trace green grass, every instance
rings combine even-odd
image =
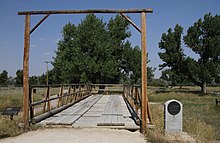
[[[183,130],[192,136],[196,139],[202,142],[206,142],[211,141],[220,140],[220,106],[216,106],[215,103],[215,99],[218,96],[214,96],[210,94],[208,94],[204,96],[200,96],[194,92],[199,90],[198,89],[194,87],[186,87],[183,89],[177,89],[177,88],[169,90],[164,90],[165,92],[161,91],[157,93],[155,89],[149,91],[149,101],[154,102],[161,103],[158,105],[152,105],[151,108],[156,127],[155,132],[157,132],[157,134],[163,134],[164,130],[163,123],[163,106],[162,106],[167,100],[174,99],[178,100],[183,103]],[[211,91],[219,91],[219,87],[213,87],[208,90]],[[151,132],[151,138],[155,139],[154,135],[155,134]],[[170,142],[165,140],[164,141],[165,142]],[[163,141],[158,141],[159,142],[163,142]]]

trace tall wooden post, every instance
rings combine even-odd
[[[29,76],[29,57],[30,41],[30,15],[26,15],[25,20],[25,24],[24,41],[24,49],[23,66],[23,118],[24,130],[26,131],[28,129],[29,125],[29,80],[28,82]]]
[[[146,68],[147,64],[146,53],[147,52],[146,41],[146,14],[147,13],[143,12],[141,14],[141,41],[142,57],[142,98],[141,117],[142,121],[141,128],[141,132],[144,133],[146,132],[147,126],[147,66]]]

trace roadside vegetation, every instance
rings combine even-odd
[[[181,89],[175,88],[169,89],[165,88],[159,91],[153,88],[149,90],[150,95],[149,96],[149,101],[157,103],[152,105],[151,106],[152,113],[153,119],[155,125],[155,129],[149,132],[149,140],[156,142],[173,142],[165,137],[164,132],[164,114],[163,105],[167,100],[174,99],[178,100],[183,103],[183,131],[188,133],[191,136],[198,142],[214,142],[220,139],[220,129],[219,131],[220,123],[220,105],[216,106],[215,102],[215,98],[219,98],[218,95],[207,94],[204,96],[199,96],[196,92],[198,91],[198,87],[184,87]],[[208,91],[212,92],[213,91],[220,91],[220,87],[208,87]]]
[[[2,113],[5,109],[7,107],[22,107],[23,105],[23,92],[22,88],[1,88],[0,91],[0,139],[2,138],[15,136],[20,134],[24,131],[21,130],[23,129],[19,127],[19,123],[22,123],[22,109],[21,112],[17,115],[13,116],[13,120],[10,120],[10,116],[8,116],[2,115]],[[45,91],[41,89],[39,92],[39,93],[43,93],[35,96],[35,100],[39,100],[42,99],[42,95]]]
[[[23,98],[22,93],[22,88],[18,88],[14,89],[1,89],[0,92],[0,113],[2,113],[6,107],[22,107]],[[0,115],[0,138],[10,137],[11,136],[15,136],[21,133],[22,132],[18,125],[21,121],[21,114],[18,115],[13,117],[13,121],[10,120],[10,116],[8,116]]]
[[[220,91],[220,87],[208,87],[208,92],[211,94],[207,94],[204,96],[199,96],[198,92],[200,87],[195,87],[189,86],[191,87],[182,87],[182,89],[176,88],[167,88],[149,87],[148,94],[149,92],[149,101],[158,104],[153,104],[150,106],[154,123],[156,128],[150,131],[147,137],[149,141],[156,142],[172,142],[164,136],[164,118],[163,103],[170,99],[174,99],[178,100],[183,103],[183,131],[188,133],[191,136],[198,142],[214,142],[220,140],[220,129],[219,131],[220,123],[220,105],[216,106],[215,103],[215,99],[220,97],[217,95],[213,95],[212,93]],[[17,125],[22,122],[22,118],[21,113],[19,115],[15,116],[13,121],[11,121],[9,116],[5,116],[1,115],[0,118],[0,138],[10,137],[18,135],[22,133],[22,129]],[[0,90],[0,111],[2,112],[5,108],[9,106],[15,106],[22,107],[22,89],[12,89],[10,90]],[[39,98],[42,97],[39,93]],[[39,91],[43,94],[45,92]]]

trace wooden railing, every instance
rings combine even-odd
[[[136,124],[140,125],[141,121],[141,86],[139,85],[124,85],[124,92],[123,96],[125,100],[127,103],[129,109],[136,123]]]
[[[141,86],[139,85],[134,85],[112,84],[65,84],[63,85],[55,85],[35,86],[31,86],[30,89],[29,99],[30,117],[30,122],[32,123],[36,123],[62,111],[63,110],[84,99],[93,94],[102,94],[106,95],[113,94],[122,94],[136,124],[141,125],[141,115],[142,111],[141,104]],[[149,123],[151,123],[151,120],[148,102],[147,104],[147,108]]]
[[[30,100],[29,104],[30,112],[30,117],[31,123],[36,123],[46,118],[63,110],[69,107],[83,99],[91,95],[91,85],[75,84],[66,84],[64,85],[58,85],[38,86],[31,86],[30,89],[29,100]]]
[[[143,111],[142,104],[142,96],[141,85],[124,85],[124,96],[126,103],[127,101],[129,106],[130,106],[129,110],[130,109],[132,116],[136,122],[136,124],[140,124],[142,126],[142,109]],[[153,125],[150,109],[149,103],[148,100],[145,103],[147,108],[146,110],[146,114],[148,127],[150,127],[150,125]]]

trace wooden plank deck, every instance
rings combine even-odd
[[[71,107],[47,119],[41,122],[47,123],[45,124],[50,125],[64,125],[71,126],[74,128],[83,128],[85,127],[90,128],[94,127],[115,128],[128,129],[137,130],[139,129],[139,125],[138,127],[131,118],[131,115],[127,108],[126,104],[122,96],[120,95],[91,95],[91,96],[75,104]]]

